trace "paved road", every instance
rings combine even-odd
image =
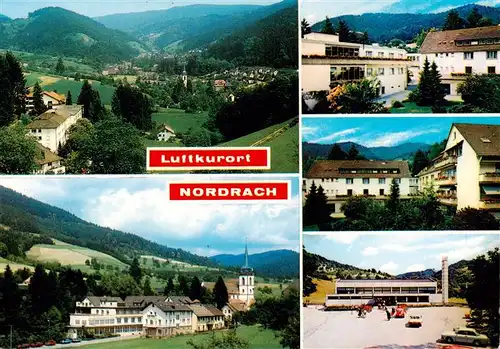
[[[383,97],[378,98],[377,101],[380,102],[384,102],[384,106],[386,107],[390,107],[393,101],[398,100],[396,101],[401,101],[406,100],[411,91],[415,90],[418,86],[416,84],[412,84],[408,86],[408,89],[403,91],[387,95]]]
[[[453,307],[436,307],[432,308],[409,309],[409,313],[422,315],[424,325],[420,328],[406,328],[407,319],[393,319],[387,321],[385,312],[375,308],[365,319],[358,318],[356,311],[334,311],[326,312],[309,308],[304,308],[304,348],[312,349],[325,348],[365,348],[369,347],[386,348],[401,348],[405,346],[413,349],[436,348],[436,342],[443,331],[453,329],[454,327],[465,326],[464,314],[469,310],[465,308]]]
[[[130,335],[132,336],[118,337],[103,339],[99,339],[88,341],[83,341],[78,343],[62,344],[57,344],[54,346],[45,346],[41,347],[42,349],[55,348],[71,348],[84,346],[94,344],[99,344],[103,343],[119,341],[123,340],[136,339],[141,337],[138,335]]]

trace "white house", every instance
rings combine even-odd
[[[50,109],[33,120],[27,127],[30,130],[29,135],[33,136],[39,143],[53,152],[57,152],[59,145],[63,146],[66,142],[68,136],[67,132],[71,126],[75,124],[83,115],[83,110],[82,106],[74,105],[70,106],[66,105],[60,105]]]
[[[45,174],[49,173],[58,174],[65,174],[65,167],[61,165],[62,158],[56,154],[52,152],[47,148],[43,146],[39,143],[37,143],[37,147],[41,154],[41,158],[37,159],[36,158],[36,162],[39,167],[39,169],[35,171],[35,174]]]
[[[371,79],[377,79],[380,83],[380,92],[382,96],[404,91],[407,87],[407,73],[409,62],[406,51],[402,49],[385,47],[377,44],[368,45],[355,43],[340,42],[338,35],[334,35],[319,33],[309,33],[301,40],[302,60],[302,67],[301,71],[302,81],[301,89],[303,93],[328,90],[333,86],[344,83],[356,81],[366,78]]]
[[[159,129],[159,131],[157,135],[157,140],[160,141],[168,141],[171,137],[175,137],[175,132],[173,129],[173,128],[166,124],[162,124]]]
[[[418,182],[416,178],[412,178],[407,161],[385,161],[363,160],[321,160],[315,161],[303,179],[303,194],[307,196],[313,183],[317,187],[321,186],[328,199],[329,204],[332,209],[333,215],[342,216],[341,207],[348,197],[359,195],[370,197],[377,200],[386,200],[390,193],[390,188],[393,178],[398,182],[400,191],[400,197],[405,198],[418,193]]]
[[[215,307],[210,305],[192,304],[188,306],[192,311],[194,315],[193,318],[193,327],[196,332],[213,331],[211,330],[221,329],[225,327],[225,317],[223,312]]]
[[[426,37],[419,51],[422,56],[420,60],[421,68],[427,58],[431,64],[435,61],[442,76],[442,82],[447,90],[449,95],[454,96],[458,95],[457,88],[460,83],[464,81],[467,75],[474,74],[500,74],[500,58],[499,54],[500,48],[500,26],[490,26],[484,27],[442,31],[429,32]]]
[[[54,91],[42,91],[42,98],[44,103],[46,107],[51,108],[54,106],[60,105],[64,105],[66,102],[66,98],[65,96]],[[34,106],[33,98],[33,94],[31,91],[26,97],[26,108],[28,112],[32,110],[33,110]]]
[[[436,191],[441,203],[454,206],[460,209],[468,207],[479,209],[486,209],[500,219],[500,125],[462,124],[456,123],[451,125],[445,149],[432,163],[418,174],[421,192],[431,185]]]
[[[193,318],[193,311],[188,305],[182,304],[174,304],[162,302],[157,302],[155,303],[150,303],[147,307],[143,309],[143,326],[145,335],[155,337],[162,337],[195,332],[194,331]]]

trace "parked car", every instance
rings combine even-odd
[[[423,324],[422,317],[419,315],[410,315],[408,323],[408,327],[421,327]]]
[[[73,344],[74,343],[78,343],[81,342],[81,339],[77,338],[76,338],[72,339]]]
[[[65,340],[64,338],[61,342],[60,340],[60,344],[68,344],[72,343],[72,340],[67,338]]]
[[[404,318],[406,314],[406,307],[402,306],[398,306],[395,310],[395,314],[394,317],[397,318]]]
[[[50,340],[46,342],[45,345],[46,346],[53,346],[57,344],[54,340]]]
[[[31,345],[32,348],[43,347],[44,344],[41,342],[37,342],[32,344]]]
[[[486,346],[490,344],[488,337],[484,335],[477,332],[476,330],[464,327],[459,328],[455,328],[451,331],[446,331],[441,334],[441,339],[448,343],[454,343],[471,344],[475,346]]]
[[[21,344],[16,347],[19,349],[21,349],[30,348],[30,344]]]

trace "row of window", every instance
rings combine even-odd
[[[500,43],[500,38],[496,38],[494,39],[490,39],[470,40],[464,40],[456,41],[456,45],[459,46],[464,46],[481,45],[485,45],[496,44]]]
[[[327,45],[325,48],[325,55],[328,57],[360,57],[360,52],[359,47],[347,47]],[[397,53],[397,56],[394,52],[389,52],[387,57],[392,59],[397,58],[401,59],[405,57],[403,53]],[[374,57],[374,51],[365,51],[365,57]],[[377,52],[377,57],[382,58],[386,57],[385,52]]]
[[[344,179],[337,178],[333,179],[329,178],[323,178],[320,180],[324,183],[325,182],[331,182],[340,183],[338,182]],[[377,180],[374,178],[362,178],[362,184],[368,184],[372,183],[372,180]],[[382,185],[387,183],[386,178],[378,178],[378,184]],[[345,183],[348,184],[354,184],[354,178],[345,178]],[[401,185],[401,178],[395,178],[396,182]]]
[[[361,294],[384,293],[413,293],[417,294],[419,293],[436,294],[436,287],[373,287],[355,287],[357,288],[351,287],[338,287],[336,291],[337,294]]]

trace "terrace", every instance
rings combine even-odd
[[[487,173],[483,173],[479,175],[479,182],[484,183],[489,183],[500,184],[500,172],[491,172]]]

